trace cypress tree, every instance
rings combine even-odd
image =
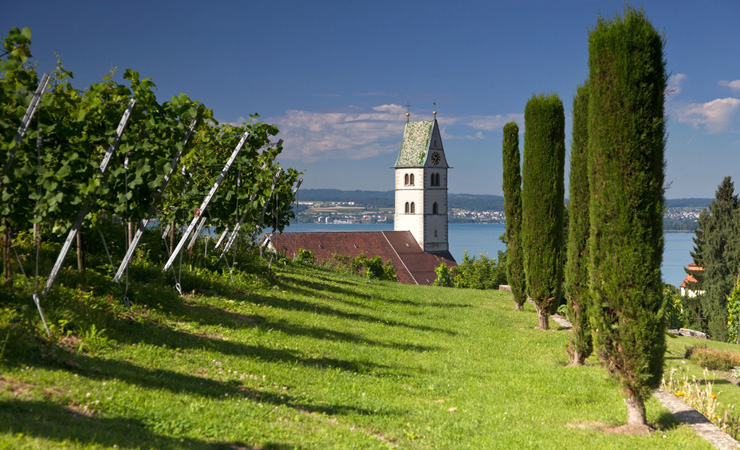
[[[503,190],[505,199],[504,208],[506,221],[505,236],[507,248],[507,263],[506,267],[507,279],[513,293],[516,310],[521,310],[522,306],[526,300],[526,280],[524,272],[521,238],[522,209],[521,200],[521,180],[519,142],[519,127],[514,121],[505,125],[503,129]]]
[[[523,180],[522,197],[522,244],[527,287],[527,292],[534,302],[539,316],[539,328],[546,330],[549,326],[549,315],[557,305],[557,301],[561,296],[563,273],[563,232],[565,135],[564,126],[564,111],[562,103],[556,94],[533,96],[528,102],[525,108],[525,138],[522,176]]]
[[[702,259],[705,267],[703,283],[706,291],[702,298],[702,311],[707,321],[707,330],[713,340],[725,341],[728,339],[727,322],[727,296],[733,287],[738,268],[737,251],[735,241],[734,222],[738,209],[738,198],[734,191],[734,185],[730,177],[725,177],[716,192],[716,198],[711,203],[703,225],[704,243],[702,247]]]
[[[568,352],[572,365],[582,365],[584,361],[592,352],[592,340],[587,311],[588,291],[588,256],[589,218],[588,151],[588,84],[578,87],[577,93],[573,101],[573,122],[570,167],[570,192],[568,209],[567,259],[565,269],[565,289],[568,313],[572,327],[569,337]]]
[[[624,16],[608,20],[601,17],[589,34],[589,89],[588,142],[590,206],[589,270],[591,282],[589,314],[593,331],[595,351],[606,368],[620,383],[626,395],[628,426],[646,427],[644,401],[660,383],[664,362],[666,325],[663,310],[661,267],[663,248],[662,216],[664,204],[664,147],[665,141],[664,96],[666,77],[662,38],[642,12],[626,6]]]

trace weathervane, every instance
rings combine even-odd
[[[407,122],[409,122],[410,112],[410,106],[411,106],[407,100],[406,106],[407,110],[406,116],[407,118]]]
[[[436,99],[434,99],[433,102],[434,107],[433,114],[435,121],[436,119],[436,113],[437,115],[436,106]]]

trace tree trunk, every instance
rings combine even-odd
[[[3,279],[4,283],[12,282],[12,268],[11,264],[12,258],[11,254],[12,254],[11,244],[12,242],[12,230],[7,220],[4,220],[5,228],[3,235]]]
[[[549,328],[549,315],[546,310],[542,311],[538,311],[539,324],[538,328],[542,329],[543,330],[548,330]]]
[[[127,244],[127,249],[131,246],[133,234],[133,224],[130,220],[127,224],[127,240],[128,246]]]
[[[568,348],[568,352],[570,356],[570,361],[569,366],[583,366],[585,362],[585,358],[583,357],[583,353],[578,350],[574,348]]]
[[[515,310],[518,311],[522,311],[522,305],[521,305],[517,302],[515,300]]]
[[[84,258],[85,260],[84,249],[84,240],[82,231],[78,231],[76,236],[77,250],[77,259],[78,271],[83,274],[85,270]]]
[[[627,408],[627,425],[642,426],[647,426],[645,405],[643,400],[635,396],[633,393],[629,392],[627,398],[623,399]]]

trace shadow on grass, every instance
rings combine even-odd
[[[327,357],[312,358],[303,356],[299,352],[286,349],[276,349],[253,345],[244,344],[223,340],[216,337],[204,336],[187,333],[160,326],[149,326],[130,321],[126,327],[122,326],[110,331],[109,336],[121,343],[130,344],[144,343],[155,346],[165,345],[171,348],[178,348],[196,350],[209,350],[228,355],[253,358],[258,360],[270,362],[279,362],[323,369],[328,368],[340,369],[357,373],[365,373],[374,371],[398,370],[394,367],[369,362],[351,361]]]
[[[367,323],[387,325],[393,327],[399,327],[411,329],[419,331],[442,333],[451,336],[455,336],[459,333],[446,329],[422,325],[414,325],[396,321],[382,319],[368,314],[347,312],[326,306],[297,299],[287,300],[277,297],[265,295],[253,296],[248,297],[247,301],[259,305],[275,307],[287,310],[309,312],[319,314],[332,316],[340,318],[367,322]]]
[[[440,347],[401,343],[385,342],[361,337],[357,335],[323,328],[302,326],[283,320],[270,320],[261,316],[253,315],[249,316],[217,308],[189,303],[185,306],[189,311],[185,317],[187,321],[192,321],[205,325],[220,325],[235,329],[250,328],[257,328],[267,331],[279,331],[287,335],[329,340],[372,346],[420,352],[438,350]]]
[[[275,393],[244,386],[241,381],[235,379],[224,382],[185,373],[164,369],[150,369],[123,361],[70,353],[57,347],[53,364],[43,363],[38,360],[18,362],[24,365],[37,365],[75,374],[79,376],[98,381],[115,380],[147,389],[164,390],[176,394],[191,395],[214,399],[243,398],[256,402],[266,403],[275,406],[285,406],[300,411],[336,415],[354,414],[361,415],[377,414],[368,409],[342,404],[328,404],[316,405],[304,399],[298,399],[283,391]],[[0,401],[0,418],[4,410]]]
[[[656,423],[661,430],[670,430],[678,427],[681,423],[681,419],[669,412],[662,412],[657,419]]]
[[[96,445],[109,448],[115,446],[122,448],[138,448],[142,446],[148,448],[164,448],[219,449],[249,448],[237,443],[213,443],[190,438],[173,438],[153,433],[141,422],[135,419],[121,418],[109,418],[81,415],[68,408],[53,403],[37,401],[26,401],[18,399],[0,401],[0,431],[8,435],[17,435],[22,434],[30,438],[40,438],[59,443],[60,448],[65,441],[69,444]],[[286,449],[295,447],[279,443],[267,443],[260,448]]]

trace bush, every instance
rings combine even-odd
[[[299,248],[296,255],[294,259],[295,262],[301,262],[309,264],[313,264],[316,262],[316,258],[315,254],[311,251],[303,248]]]
[[[740,365],[740,353],[736,352],[715,349],[704,346],[692,346],[687,348],[685,357],[689,359],[697,364],[710,370],[714,370],[729,371],[735,367]]]
[[[663,290],[663,294],[665,305],[664,309],[667,326],[670,329],[677,329],[687,326],[687,321],[685,308],[683,306],[683,301],[677,288],[664,282]]]
[[[499,284],[507,284],[506,271],[506,252],[498,251],[498,260],[487,257],[481,254],[477,257],[470,257],[466,250],[462,263],[452,269],[455,287],[461,288],[482,289],[498,289]]]
[[[454,287],[454,280],[453,275],[449,267],[446,263],[442,262],[440,265],[435,268],[436,277],[433,283],[434,286],[449,287]]]

